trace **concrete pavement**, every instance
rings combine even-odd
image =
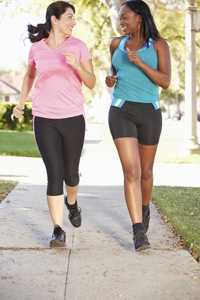
[[[51,236],[52,229],[46,203],[46,176],[43,164],[39,158],[0,157],[0,179],[13,179],[19,182],[16,187],[0,205],[0,300],[30,300],[39,298],[41,300],[118,300],[146,300],[200,300],[200,266],[187,251],[181,248],[178,240],[164,223],[153,205],[149,234],[152,248],[144,253],[136,253],[133,247],[130,222],[125,204],[122,185],[123,181],[121,169],[115,150],[112,143],[101,140],[101,133],[93,135],[89,132],[80,167],[81,177],[81,185],[79,195],[79,202],[83,212],[83,223],[81,228],[75,229],[69,224],[66,210],[64,227],[67,233],[67,248],[63,250],[55,250],[49,249],[48,243]],[[155,185],[199,186],[195,173],[199,169],[198,165],[169,165],[155,164]]]

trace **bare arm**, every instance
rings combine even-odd
[[[116,49],[119,45],[121,40],[122,39],[118,37],[116,38],[115,38],[111,41],[110,48],[111,61],[112,62],[112,58],[113,55]],[[112,75],[116,75],[116,71],[113,65],[112,64],[112,63],[111,64],[111,67]]]
[[[27,99],[29,93],[32,87],[35,77],[35,69],[34,65],[28,65],[27,70],[23,79],[23,81],[20,96],[18,104],[14,107],[13,114],[14,116],[18,118],[22,117],[23,113],[24,106]]]
[[[79,75],[86,86],[91,89],[94,88],[96,81],[96,76],[95,78],[93,67],[92,60],[88,60],[90,61],[85,61],[78,65],[78,67],[76,69]]]
[[[114,67],[111,62],[111,75],[107,76],[105,81],[107,86],[109,87],[113,87],[115,84],[117,80],[116,73],[117,73]],[[110,50],[111,60],[112,62],[112,57],[114,53],[114,52],[118,46],[120,42],[121,39],[119,38],[114,38],[111,42],[110,46]]]
[[[148,65],[143,62],[137,55],[138,54],[134,51],[128,51],[128,54],[129,60],[136,64],[139,68],[141,68],[148,77],[156,84],[164,89],[166,89],[169,87],[171,79],[171,64],[169,47],[166,41],[162,39],[158,40],[160,41],[155,42],[155,49],[157,50],[158,58],[158,70],[153,69]]]
[[[64,54],[66,58],[67,63],[71,65],[77,72],[85,85],[89,88],[91,89],[94,88],[96,80],[96,78],[94,74],[92,60],[84,61],[82,62],[78,62],[74,54],[68,52]]]

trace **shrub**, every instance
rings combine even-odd
[[[11,119],[12,112],[15,105],[16,104],[3,102],[1,103],[0,104],[0,129],[18,130],[22,131],[23,130],[32,130],[32,107],[31,103],[26,104],[24,110],[24,116],[22,121],[17,120],[19,119],[14,118],[14,120]]]

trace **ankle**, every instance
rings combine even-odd
[[[77,209],[78,207],[77,201],[76,199],[74,203],[69,203],[66,195],[65,199],[65,203],[68,209]]]
[[[136,232],[140,231],[144,231],[144,227],[143,223],[136,223],[132,225],[133,231]]]
[[[68,208],[71,209],[77,209],[78,207],[77,200],[75,203],[71,204],[68,203]]]
[[[142,211],[145,212],[150,210],[150,205],[148,204],[146,205],[142,205]]]
[[[54,231],[63,231],[62,225],[56,224],[54,224]]]
[[[150,207],[150,204],[151,200],[147,201],[149,202],[142,203],[142,207],[145,208]]]

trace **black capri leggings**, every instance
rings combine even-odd
[[[63,194],[63,186],[64,180],[67,186],[74,186],[78,185],[79,181],[79,166],[80,158],[83,146],[85,133],[85,120],[83,115],[73,117],[61,119],[50,119],[39,117],[35,117],[34,122],[34,129],[36,141],[47,171],[48,182],[47,191],[47,195],[53,195],[51,196],[59,195]]]

